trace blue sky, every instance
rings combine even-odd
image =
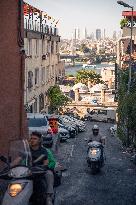
[[[122,10],[126,9],[116,3],[118,1],[114,0],[24,0],[27,2],[39,8],[44,11],[45,11],[56,19],[60,19],[60,21],[58,25],[60,34],[62,37],[66,37],[70,38],[72,35],[73,30],[74,32],[74,28],[80,28],[81,32],[81,34],[85,27],[87,28],[88,33],[95,32],[96,29],[99,28],[103,30],[105,27],[106,31],[106,35],[110,36],[112,35],[114,30],[119,31],[119,23],[121,18],[121,14]],[[136,9],[136,0],[125,0],[126,3],[133,5],[134,5]]]

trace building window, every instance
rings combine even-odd
[[[42,40],[42,53],[44,56],[45,52],[45,40]]]
[[[33,73],[34,72],[30,71],[28,73],[28,89],[30,90],[33,86]]]
[[[39,41],[40,40],[36,39],[36,51],[35,49],[36,53],[36,56],[39,56]]]
[[[44,108],[44,95],[42,93],[39,97],[39,112],[41,112]]]
[[[52,40],[51,45],[51,52],[53,55],[54,51],[54,42]]]
[[[54,71],[55,67],[56,66],[52,66],[52,73],[51,74],[53,78],[55,74],[55,69]]]
[[[47,46],[47,52],[50,53],[51,53],[51,50],[50,41],[48,41]]]
[[[37,67],[35,70],[35,85],[38,85],[39,83],[39,69]]]
[[[27,39],[26,46],[26,54],[29,56],[33,55],[32,54],[32,39]]]
[[[49,79],[49,66],[47,66],[46,73],[46,81],[50,80]]]
[[[43,67],[41,71],[41,81],[44,82],[45,82],[45,67]]]
[[[33,109],[35,114],[36,112],[37,114],[37,99],[35,99],[35,101],[33,105],[33,108],[35,109]]]
[[[57,41],[56,44],[56,53],[59,53],[59,45]]]
[[[111,71],[112,75],[115,75],[115,71],[113,70]]]

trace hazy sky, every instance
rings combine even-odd
[[[62,37],[71,37],[74,30],[74,28],[81,28],[81,34],[86,26],[87,31],[90,35],[91,32],[95,32],[96,28],[104,29],[105,27],[106,31],[107,36],[108,35],[112,35],[114,30],[119,31],[119,23],[121,18],[121,14],[122,10],[128,10],[117,4],[117,0],[24,0],[32,5],[33,5],[46,12],[50,15],[54,17],[56,19],[60,19],[60,21],[58,25],[59,29],[59,32]],[[133,5],[134,5],[136,9],[136,0],[125,0],[126,3]]]

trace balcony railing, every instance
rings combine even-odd
[[[42,24],[36,20],[26,19],[25,17],[24,22],[24,28],[29,31],[33,31],[43,33],[47,35],[51,35],[58,36],[58,28],[50,26],[49,26],[46,24]]]

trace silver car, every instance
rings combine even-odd
[[[43,138],[43,143],[44,145],[44,141],[50,141],[48,140],[52,141],[53,144],[53,133],[48,121],[46,117],[47,116],[42,115],[44,114],[34,113],[28,113],[27,116],[28,123],[29,133],[30,134],[35,131],[40,132],[42,134]]]

